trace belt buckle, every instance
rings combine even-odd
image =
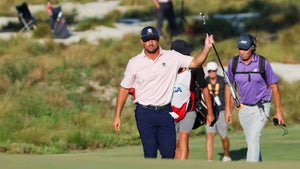
[[[157,111],[162,110],[165,108],[167,108],[165,107],[169,104],[165,104],[167,105],[157,106],[149,105],[149,109],[150,108]]]
[[[160,106],[148,105],[143,105],[139,103],[136,103],[136,104],[148,109],[151,109],[157,111],[162,110],[168,106],[169,104],[164,105]]]
[[[152,109],[156,111],[160,110],[162,106],[156,106],[150,105],[148,106],[151,110]]]

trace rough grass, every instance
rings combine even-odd
[[[126,146],[117,148],[85,152],[74,152],[66,154],[54,155],[29,155],[31,156],[1,154],[0,157],[1,167],[15,169],[20,168],[27,169],[35,169],[39,168],[50,169],[54,168],[61,169],[70,168],[74,169],[85,168],[95,168],[111,169],[120,168],[124,169],[139,168],[149,169],[158,168],[172,169],[175,168],[215,168],[230,169],[234,168],[257,169],[263,168],[266,169],[279,169],[283,168],[288,169],[295,169],[300,165],[298,151],[300,136],[299,138],[300,127],[298,126],[288,126],[290,132],[288,136],[281,136],[280,130],[275,127],[271,127],[264,130],[261,143],[261,147],[263,155],[264,162],[260,163],[249,163],[245,162],[245,141],[242,133],[229,133],[231,144],[230,152],[234,161],[226,163],[220,162],[219,160],[222,150],[220,142],[218,137],[215,138],[214,162],[207,162],[205,158],[205,151],[204,146],[205,138],[202,136],[198,136],[190,140],[190,159],[185,161],[165,160],[160,160],[160,157],[156,160],[147,160],[143,159],[142,150],[141,146]]]
[[[114,112],[114,101],[119,83],[122,78],[122,74],[129,58],[134,56],[141,51],[138,33],[125,35],[122,39],[113,39],[99,40],[98,45],[91,45],[84,41],[67,46],[63,44],[56,43],[51,39],[46,38],[42,40],[30,39],[26,36],[18,35],[8,40],[0,40],[0,152],[5,153],[38,154],[51,154],[62,153],[77,150],[90,150],[110,148],[123,145],[136,145],[141,143],[135,125],[133,106],[129,100],[122,114],[122,132],[115,132],[111,124]],[[278,31],[275,39],[264,38],[270,34],[263,31],[258,31],[258,51],[272,61],[299,63],[299,42],[297,36],[300,26],[296,24],[290,27]],[[292,84],[286,82],[280,82],[279,86],[282,94],[282,102],[287,125],[299,122],[299,97],[296,92],[299,87],[299,81]],[[236,42],[236,37],[229,37],[225,39],[217,38],[216,44],[220,55],[225,66],[231,57],[237,53],[235,48]],[[201,50],[204,37],[202,33],[193,35],[187,34],[182,34],[178,38],[186,39],[195,49],[194,53]],[[163,48],[168,49],[172,39],[164,38],[159,42]],[[229,129],[238,133],[241,129],[236,118],[233,124]],[[194,137],[204,133],[203,128],[192,132]],[[42,36],[47,30],[43,28],[39,28],[36,33]],[[212,51],[209,55],[208,60],[216,60],[216,55]],[[218,1],[207,1],[209,8]],[[195,5],[201,1],[191,1],[187,5]],[[117,14],[110,17],[116,18]],[[152,3],[147,1],[147,5]],[[140,157],[140,154],[134,155]]]

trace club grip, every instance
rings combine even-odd
[[[230,81],[229,79],[226,71],[223,71],[224,76],[225,80],[227,83],[229,87],[230,92],[234,100],[235,106],[238,110],[239,109],[241,108],[241,105],[234,91]]]

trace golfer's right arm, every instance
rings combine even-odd
[[[120,118],[123,107],[126,101],[128,96],[129,90],[121,86],[119,88],[118,95],[116,101],[116,108],[115,115],[113,123],[114,129],[118,131],[119,129],[120,131],[121,120]]]
[[[228,85],[226,83],[225,88],[225,120],[227,124],[231,124],[232,122],[232,112],[234,108],[234,101],[232,96],[231,95],[230,90]]]
[[[160,8],[160,4],[159,4],[158,0],[152,0],[157,10],[158,9]]]

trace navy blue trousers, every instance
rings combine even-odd
[[[157,158],[157,150],[159,150],[162,158],[174,158],[175,154],[176,144],[176,133],[175,129],[174,120],[169,113],[171,111],[171,107],[163,110],[155,110],[136,105],[135,115],[137,126],[140,136],[142,143],[145,158]]]

